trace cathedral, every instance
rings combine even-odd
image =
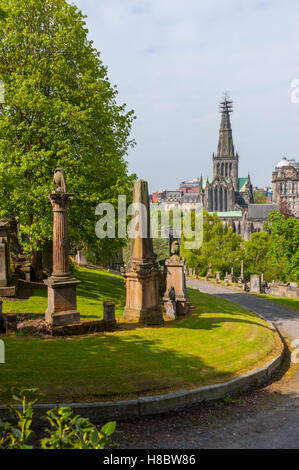
[[[247,208],[253,201],[253,195],[250,177],[239,177],[239,155],[235,151],[233,141],[230,117],[232,110],[232,102],[225,97],[224,101],[220,103],[221,121],[217,153],[213,155],[213,179],[206,178],[206,179],[201,178],[199,192],[201,196],[200,201],[203,205],[204,209],[210,212],[221,212],[242,211]]]
[[[252,233],[264,231],[264,225],[270,212],[280,209],[278,204],[253,204],[253,191],[250,176],[244,177],[239,177],[239,156],[234,148],[230,118],[234,106],[226,95],[220,105],[221,121],[217,153],[212,155],[213,167],[213,178],[195,178],[190,181],[182,182],[178,191],[165,191],[165,193],[155,193],[156,197],[160,196],[165,202],[168,209],[175,207],[181,207],[184,212],[194,209],[196,203],[203,204],[203,209],[211,213],[216,213],[225,225],[230,225],[236,233],[241,235],[245,240],[249,240]]]

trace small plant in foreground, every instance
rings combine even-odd
[[[40,441],[41,449],[103,449],[111,442],[110,438],[116,427],[116,423],[112,422],[105,424],[100,431],[89,420],[78,415],[73,416],[73,412],[69,407],[53,408],[47,412],[47,418],[50,424],[50,429],[47,429],[48,436]],[[17,427],[12,426],[9,422],[3,422],[0,418],[0,449],[32,449],[30,442],[34,434],[31,428],[33,416],[33,407],[42,397],[37,388],[26,389],[12,388],[12,398],[21,405],[20,409],[8,404],[7,407],[12,414],[18,418]]]
[[[46,430],[49,435],[50,436],[41,440],[41,445],[43,449],[103,449],[108,444],[110,444],[110,437],[113,433],[116,426],[115,422],[107,423],[99,432],[97,429],[87,418],[83,418],[79,415],[73,416],[73,411],[67,407],[60,407],[62,408],[49,410],[47,413],[47,418],[52,428]]]

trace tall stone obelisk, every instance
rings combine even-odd
[[[159,303],[159,270],[155,262],[151,235],[150,220],[150,211],[148,191],[148,185],[146,181],[139,179],[134,183],[133,192],[133,217],[135,232],[131,237],[131,251],[130,258],[125,268],[126,300],[126,305],[124,315],[124,319],[128,321],[134,321],[149,325],[163,324],[163,315]]]
[[[73,195],[67,192],[65,176],[64,171],[60,168],[56,168],[54,176],[54,183],[58,185],[58,189],[47,196],[49,197],[53,210],[53,274],[44,282],[48,287],[48,308],[45,315],[46,321],[54,326],[69,324],[80,321],[80,314],[77,310],[76,293],[76,287],[80,282],[70,273],[69,266],[69,239],[68,234],[67,211],[69,203],[74,199]]]

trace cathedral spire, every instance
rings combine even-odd
[[[219,111],[222,115],[219,138],[217,157],[225,157],[232,158],[235,156],[234,149],[230,119],[230,114],[233,110],[233,102],[229,98],[228,93],[225,93],[222,101],[220,102]]]

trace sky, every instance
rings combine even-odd
[[[176,190],[182,181],[195,177],[212,176],[212,153],[217,151],[220,120],[218,105],[224,91],[228,91],[234,103],[234,111],[231,117],[235,149],[240,155],[239,176],[250,174],[253,185],[261,187],[271,184],[272,171],[283,156],[299,160],[299,91],[296,100],[292,99],[297,89],[291,87],[293,80],[299,89],[299,0],[73,0],[75,4],[87,15],[86,21],[89,32],[89,37],[100,52],[103,63],[108,69],[110,83],[117,85],[119,103],[126,103],[129,110],[134,108],[137,119],[133,123],[132,136],[138,145],[128,151],[127,159],[130,172],[148,181],[150,191]]]

